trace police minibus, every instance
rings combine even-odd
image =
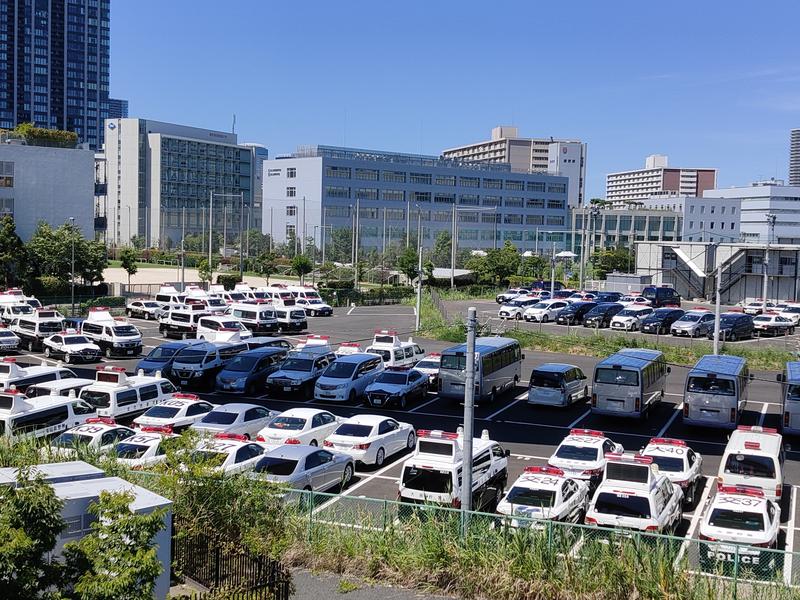
[[[476,404],[484,400],[492,402],[505,391],[514,388],[521,379],[521,362],[524,357],[518,341],[512,338],[498,337],[477,337],[475,343],[476,360],[475,369],[475,393],[474,400]],[[462,344],[446,349],[442,353],[439,375],[439,394],[444,398],[464,400],[466,373],[466,344]]]
[[[735,429],[747,401],[749,383],[751,378],[745,359],[740,357],[727,355],[706,355],[701,358],[688,373],[685,385],[683,409],[683,422],[690,425]]]
[[[0,437],[15,438],[29,436],[37,438],[54,435],[84,422],[86,418],[95,417],[95,409],[87,403],[75,398],[74,393],[70,397],[52,395],[30,399],[18,390],[0,392]]]
[[[778,375],[778,381],[782,383],[781,391],[782,405],[782,430],[783,434],[792,434],[796,435],[800,434],[800,361],[788,361],[786,365],[784,372]]]
[[[594,372],[591,401],[591,413],[616,416],[644,418],[648,417],[652,408],[663,399],[667,375],[671,369],[666,365],[662,351],[641,349],[624,349],[596,364]]]

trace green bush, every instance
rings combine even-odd
[[[232,290],[235,286],[237,284],[241,282],[241,278],[238,274],[222,273],[217,276],[217,284],[221,284],[227,290]]]
[[[89,308],[101,306],[110,308],[115,307],[124,307],[126,304],[126,298],[121,296],[103,296],[81,303],[81,308],[85,310]]]
[[[70,289],[67,283],[54,276],[45,275],[35,278],[33,285],[33,295],[46,297],[53,296],[59,296],[69,292]]]

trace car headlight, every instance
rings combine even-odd
[[[290,384],[294,386],[299,386],[302,382],[303,381],[299,380],[292,379],[291,381],[290,379]]]

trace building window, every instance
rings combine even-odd
[[[562,200],[548,200],[547,203],[547,208],[550,209],[559,210],[563,210],[564,208],[564,201]]]
[[[287,168],[286,177],[289,178],[296,178],[296,168]]]
[[[286,190],[286,197],[292,198],[296,197],[296,187],[287,187]]]
[[[374,220],[378,218],[379,209],[377,208],[362,207],[359,211],[359,219],[370,219]]]
[[[545,205],[545,201],[542,199],[528,199],[526,202],[526,208],[538,208],[543,209]]]
[[[343,198],[345,199],[350,198],[350,188],[348,187],[326,186],[325,191],[326,196],[332,198]]]
[[[412,192],[413,196],[412,195],[412,200],[417,203],[422,202],[431,202],[431,192]]]
[[[479,230],[475,229],[459,229],[458,236],[459,240],[474,241],[478,240]]]
[[[280,176],[281,174],[281,169],[268,169],[267,174],[268,177]],[[205,168],[204,164],[201,161],[201,168]]]
[[[690,205],[690,214],[693,214],[695,211],[695,207],[694,205]]]
[[[5,188],[14,188],[14,162],[10,161],[0,161],[0,187]]]
[[[499,196],[493,196],[487,195],[482,197],[482,206],[493,206],[497,207],[502,206],[502,198]]]
[[[460,212],[458,216],[459,223],[460,222],[476,223],[479,222],[479,217],[478,213],[472,212]]]
[[[379,170],[355,168],[355,178],[361,180],[378,181],[379,177]]]
[[[410,182],[417,184],[431,185],[432,179],[431,174],[410,173]]]
[[[510,224],[520,225],[523,224],[522,215],[516,214],[505,214],[503,223]]]
[[[541,182],[527,182],[527,190],[534,192],[545,192],[545,183]]]
[[[714,214],[715,212],[715,206],[711,206],[710,209],[710,214]]]
[[[434,203],[443,203],[454,204],[456,195],[454,194],[436,193],[434,197]]]
[[[504,231],[502,236],[503,240],[518,241],[522,241],[522,237],[523,233],[522,231]]]
[[[375,188],[357,188],[355,194],[356,192],[356,198],[362,200],[378,200],[378,190]]]
[[[735,226],[734,222],[731,222],[730,224],[730,228],[732,231],[735,227]]]
[[[436,222],[447,222],[452,220],[452,213],[448,211],[432,211],[432,215],[433,219],[432,220]]]
[[[689,224],[689,229],[694,229],[694,221],[690,221]]]
[[[731,213],[732,215],[736,213],[736,207],[731,207]]]
[[[500,223],[502,219],[501,220],[502,214],[496,213],[481,213],[481,223],[491,223],[493,224]]]
[[[490,189],[503,189],[503,181],[500,179],[484,179],[483,182],[484,187]]]
[[[703,205],[701,206],[700,207],[700,214],[704,214],[705,212],[705,206]]]
[[[715,229],[714,228],[714,224],[715,224],[712,220],[709,224],[710,231],[711,230]]]
[[[388,220],[392,220],[397,221],[405,219],[405,211],[402,209],[384,209],[385,218]]]
[[[726,208],[727,207],[723,206],[721,208],[721,214],[725,214],[726,210]]]
[[[560,194],[566,193],[566,184],[549,184],[546,190],[550,193],[562,193]]]
[[[456,186],[456,180],[455,176],[451,176],[437,175],[435,179],[436,185],[447,186]]]
[[[516,191],[524,191],[525,187],[525,181],[509,180],[511,181],[506,181],[505,185],[507,190]]]
[[[526,215],[526,225],[544,225],[544,215]]]
[[[465,187],[476,188],[480,187],[480,179],[476,177],[460,177],[459,180],[460,186]]]
[[[383,171],[382,175],[383,181],[387,182],[396,183],[406,183],[406,172],[387,171]]]
[[[286,207],[286,215],[287,217],[296,216],[297,214],[297,206],[295,205],[290,205]]]
[[[381,190],[381,196],[382,200],[389,201],[405,201],[405,191],[401,190],[383,189],[385,190]]]
[[[287,224],[285,230],[285,235],[287,239],[291,238],[295,238],[296,234],[296,226],[293,224]]]
[[[564,216],[547,216],[546,223],[547,225],[560,226],[564,225]]]
[[[467,205],[478,206],[479,204],[479,196],[472,194],[462,194],[459,198],[459,204],[463,205]]]
[[[347,167],[328,166],[326,169],[325,176],[331,178],[338,178],[349,179],[351,176],[351,169]]]
[[[325,214],[326,218],[348,218],[351,216],[350,212],[350,208],[345,206],[329,206],[325,208]]]

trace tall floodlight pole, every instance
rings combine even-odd
[[[181,251],[181,291],[184,292],[185,290],[185,241],[186,209],[185,204],[182,209],[182,228]]]
[[[722,262],[717,255],[716,259],[718,262],[715,286],[716,291],[715,296],[715,315],[713,341],[713,354],[715,355],[719,354],[720,315],[720,302],[721,286],[722,266]]]
[[[211,276],[211,280],[213,280],[212,246],[213,218],[213,202],[214,192],[212,189],[210,192],[209,211],[209,221],[208,244],[208,262],[209,272]]]
[[[774,232],[774,227],[776,219],[776,215],[772,213],[768,213],[766,216],[768,228],[768,233],[765,252],[763,262],[763,279],[762,302],[762,312],[766,314],[768,297],[769,261],[769,257],[771,237]]]
[[[468,511],[472,509],[473,444],[474,430],[475,357],[476,319],[476,311],[475,307],[469,307],[466,324],[467,332],[467,341],[466,358],[464,408],[463,451],[462,485],[461,490],[461,509],[463,513],[462,524],[466,533]]]
[[[243,281],[244,263],[244,250],[243,243],[244,233],[243,229],[244,217],[244,192],[239,192],[240,200],[239,230],[239,251],[240,273],[240,281]],[[249,228],[248,230],[248,236],[249,234]]]
[[[72,226],[71,237],[71,316],[75,317],[75,227],[75,217],[69,217]]]
[[[422,291],[423,280],[422,261],[422,250],[421,227],[421,212],[417,205],[418,221],[417,227],[418,233],[417,248],[418,252],[417,283],[416,306],[415,317],[415,331],[419,331],[421,327],[421,313]]]
[[[452,214],[451,235],[451,270],[450,277],[451,289],[455,288],[455,272],[456,250],[456,234],[455,230],[456,226],[456,206],[454,201]]]
[[[579,273],[579,287],[582,291],[584,287],[584,264],[586,261],[586,255],[585,251],[587,246],[586,233],[587,229],[586,224],[588,214],[588,210],[584,206],[581,218],[581,229],[582,233],[581,240],[581,251]]]

